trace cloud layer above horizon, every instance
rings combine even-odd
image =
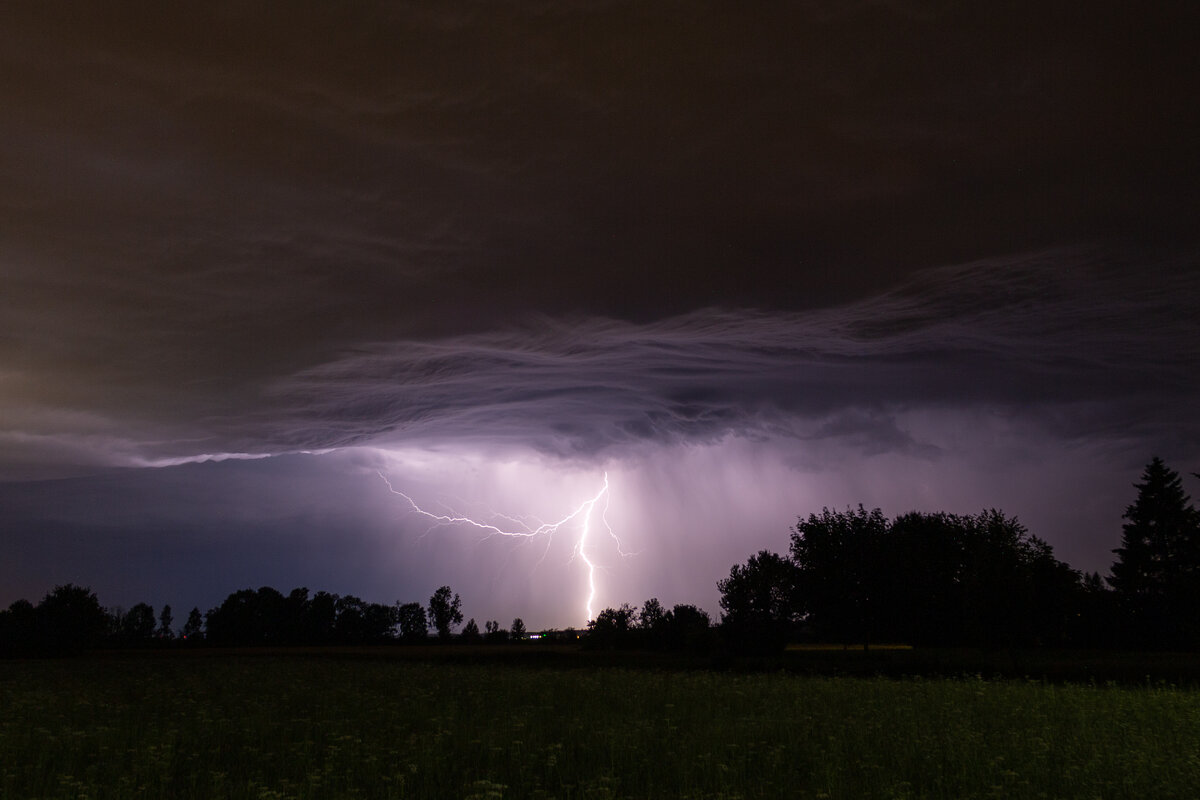
[[[184,401],[174,419],[161,414],[140,431],[140,420],[105,418],[98,408],[54,412],[32,406],[9,408],[10,427],[2,432],[10,465],[20,465],[22,447],[33,464],[147,466],[314,451],[364,445],[435,445],[452,442],[497,451],[529,448],[560,457],[596,459],[644,444],[710,443],[728,436],[809,440],[834,437],[853,442],[864,452],[898,451],[933,458],[940,450],[936,439],[918,437],[901,422],[914,414],[971,411],[1020,419],[1056,440],[1100,439],[1193,457],[1200,435],[1194,415],[1200,359],[1196,263],[1179,257],[1154,262],[1088,248],[1056,250],[922,271],[888,292],[852,304],[795,312],[711,308],[643,324],[594,317],[540,318],[495,331],[417,340],[359,343],[329,360],[265,382],[237,408],[195,419]]]
[[[1195,446],[1198,429],[1191,415],[1200,363],[1200,325],[1193,314],[1199,300],[1192,262],[1122,263],[1088,250],[1060,250],[923,271],[887,293],[850,305],[795,313],[709,309],[641,325],[597,318],[542,319],[521,328],[433,340],[366,344],[326,364],[302,371],[272,386],[268,439],[292,448],[322,448],[383,441],[419,442],[461,439],[478,444],[521,445],[560,455],[594,456],[633,443],[711,442],[725,436],[817,438],[828,436],[856,437],[866,449],[936,453],[936,447],[913,439],[896,425],[895,416],[907,412],[976,409],[1041,423],[1047,437],[1067,439],[1135,435],[1162,445]]]

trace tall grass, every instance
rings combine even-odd
[[[1200,692],[1156,685],[1139,688],[1069,686],[974,680],[927,681],[634,671],[618,669],[576,670],[291,656],[0,663],[0,798],[617,798],[860,798],[1190,798],[1200,786]]]

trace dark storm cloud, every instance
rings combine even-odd
[[[871,452],[898,450],[931,455],[937,451],[896,427],[895,414],[916,409],[984,409],[1042,422],[1050,437],[1137,436],[1159,441],[1196,437],[1196,421],[1188,417],[1196,396],[1200,349],[1194,262],[1113,262],[1095,251],[1058,250],[1020,258],[986,261],[922,272],[889,293],[848,306],[795,314],[708,310],[645,325],[591,318],[552,320],[503,332],[366,346],[274,385],[268,414],[253,434],[290,448],[340,446],[384,440],[418,442],[460,439],[482,443],[532,444],[550,452],[592,454],[611,446],[643,442],[712,441],[726,435],[844,438]]]
[[[920,268],[1110,236],[1138,241],[1194,238],[1190,198],[1200,170],[1193,138],[1199,105],[1190,102],[1195,50],[1170,10],[1097,3],[1078,15],[1043,3],[988,9],[960,3],[790,3],[747,11],[719,4],[472,4],[451,10],[421,4],[293,5],[285,15],[232,3],[198,8],[5,4],[0,16],[0,205],[6,216],[0,247],[0,362],[32,406],[98,414],[121,425],[235,412],[260,381],[288,375],[363,341],[423,340],[509,328],[532,313],[655,322],[714,306],[796,311],[876,295]]]

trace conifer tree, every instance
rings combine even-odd
[[[203,619],[198,607],[193,607],[188,616],[182,631],[182,638],[189,640],[200,640],[203,636]]]
[[[1171,469],[1157,456],[1144,469],[1141,482],[1134,485],[1138,492],[1136,500],[1124,512],[1122,546],[1114,550],[1117,556],[1109,580],[1142,643],[1163,646],[1194,646],[1200,643],[1194,640],[1200,628],[1200,514],[1191,504],[1178,473]]]

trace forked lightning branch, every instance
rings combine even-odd
[[[555,522],[541,522],[534,527],[521,522],[519,518],[496,514],[493,518],[502,518],[516,524],[516,528],[503,527],[449,509],[447,513],[437,513],[423,508],[409,495],[395,488],[383,472],[377,472],[390,492],[403,498],[415,513],[424,516],[433,522],[431,528],[439,526],[465,526],[481,531],[485,539],[497,536],[531,539],[538,537],[547,537],[547,551],[554,535],[565,530],[578,530],[577,537],[573,546],[571,562],[577,556],[587,567],[588,593],[585,605],[586,620],[594,619],[593,605],[597,591],[596,584],[597,565],[589,554],[588,549],[594,521],[599,523],[616,544],[617,552],[623,557],[634,554],[625,552],[607,517],[611,495],[607,473],[604,473],[602,485],[593,497],[582,502],[567,515]]]

